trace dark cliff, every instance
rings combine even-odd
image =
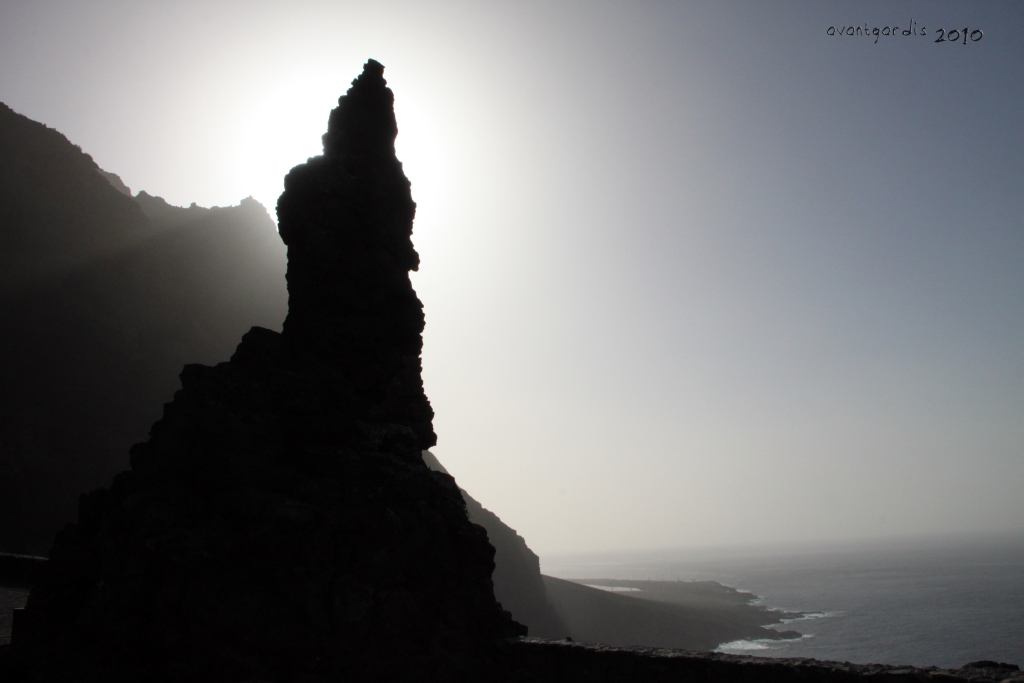
[[[60,134],[0,105],[0,526],[0,552],[47,554],[55,532],[73,519],[80,494],[106,483],[128,464],[128,448],[143,438],[180,385],[178,375],[185,362],[214,363],[228,358],[246,330],[255,325],[279,329],[286,313],[285,252],[271,218],[260,204],[248,198],[240,206],[220,209],[178,209],[142,193],[134,200],[115,176],[101,172],[92,159]],[[161,215],[153,211],[153,203],[166,208]]]
[[[395,125],[391,95],[378,63],[371,61],[332,114],[323,154],[290,172],[279,205],[280,231],[289,248],[288,280],[290,307],[283,333],[253,327],[227,364],[185,366],[180,390],[146,441],[131,448],[131,470],[117,476],[112,486],[82,497],[78,522],[56,536],[48,567],[19,619],[5,664],[9,675],[27,680],[182,681],[231,680],[474,680],[493,660],[499,638],[525,632],[493,599],[493,553],[483,529],[470,523],[454,480],[423,465],[419,452],[434,443],[430,407],[423,393],[419,356],[424,316],[407,274],[418,262],[410,240],[414,207],[407,181],[394,154]]]
[[[528,546],[524,538],[476,500],[467,492],[460,488],[470,520],[484,528],[495,551],[495,567],[493,578],[495,596],[504,609],[509,610],[515,619],[528,627],[531,636],[557,639],[576,634],[572,632],[550,602],[540,568],[539,558]],[[445,468],[430,451],[423,451],[423,460],[431,469],[448,474]],[[585,589],[598,593],[602,592],[594,589]]]

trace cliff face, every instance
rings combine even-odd
[[[489,541],[495,549],[495,568],[493,573],[494,593],[503,608],[510,611],[514,619],[528,627],[530,636],[557,639],[576,634],[571,631],[563,618],[552,605],[540,569],[539,557],[529,548],[524,538],[476,500],[466,490],[460,489],[470,520],[487,531]],[[448,474],[444,467],[430,451],[423,451],[423,461],[433,470]],[[596,593],[602,593],[594,589],[589,589]]]
[[[417,258],[410,241],[414,205],[393,148],[396,126],[382,67],[372,60],[332,114],[323,155],[289,173],[279,207],[281,235],[289,246],[288,282],[291,306],[282,334],[257,327],[248,332],[229,362],[210,367],[189,364],[181,374],[182,386],[147,440],[131,449],[131,470],[81,500],[79,522],[57,535],[46,576],[36,585],[15,630],[12,657],[27,680],[181,681],[218,680],[471,680],[495,652],[495,639],[525,632],[496,604],[492,588],[493,552],[482,529],[470,523],[453,479],[427,469],[419,455],[435,438],[418,370],[424,313],[407,277]]]
[[[57,132],[0,106],[0,524],[0,552],[47,554],[55,532],[74,517],[80,493],[105,484],[128,464],[128,448],[143,438],[179,386],[178,376],[184,363],[227,360],[244,332],[255,324],[279,329],[286,313],[285,252],[268,212],[252,199],[226,209],[177,209],[142,193],[134,200],[120,181],[100,171],[92,159]],[[159,216],[149,210],[155,202],[167,209]]]

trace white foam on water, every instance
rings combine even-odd
[[[837,617],[845,615],[845,611],[829,611],[827,612],[807,612],[798,617],[782,619],[781,618],[780,623],[785,624],[796,622],[833,617]]]
[[[717,647],[714,651],[729,654],[736,654],[749,651],[756,651],[769,649],[768,643],[774,642],[769,640],[738,640],[725,643]]]
[[[813,638],[813,634],[802,634],[800,638],[788,639],[771,639],[739,640],[733,641],[719,645],[714,651],[729,654],[741,654],[746,652],[779,649],[795,642]]]

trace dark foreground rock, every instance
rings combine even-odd
[[[47,558],[5,553],[0,553],[0,586],[23,586],[30,587],[39,581],[44,574],[48,565]]]
[[[780,659],[637,647],[627,648],[563,641],[558,642],[525,638],[507,643],[508,658],[516,665],[516,681],[535,683],[870,683],[1022,683],[1024,675],[1016,666],[993,662],[975,662],[954,670],[903,666],[822,661],[811,659]]]
[[[407,275],[419,262],[410,240],[415,205],[393,145],[397,129],[382,66],[372,60],[331,115],[322,155],[291,171],[278,207],[280,233],[289,248],[288,280],[290,307],[283,333],[253,327],[229,361],[213,367],[189,364],[181,374],[182,387],[146,441],[131,448],[131,470],[117,476],[112,486],[82,497],[78,522],[57,535],[45,576],[35,585],[0,667],[4,680],[69,681],[171,681],[476,680],[495,671],[501,638],[525,633],[493,599],[493,551],[482,528],[470,523],[455,481],[424,466],[420,452],[433,445],[432,412],[423,391],[419,358],[424,317]]]

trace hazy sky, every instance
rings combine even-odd
[[[419,206],[413,238],[424,263],[413,282],[427,310],[423,372],[439,438],[436,454],[464,488],[522,534],[538,553],[887,536],[950,531],[1024,530],[1024,5],[1019,0],[883,2],[319,2],[53,2],[6,0],[0,6],[0,101],[62,132],[130,186],[181,204],[228,205],[251,193],[272,210],[286,170],[318,152],[329,110],[370,56],[382,62],[397,99],[398,147]],[[828,36],[848,25],[898,28],[897,36]],[[938,28],[983,30],[981,40],[935,43]]]

